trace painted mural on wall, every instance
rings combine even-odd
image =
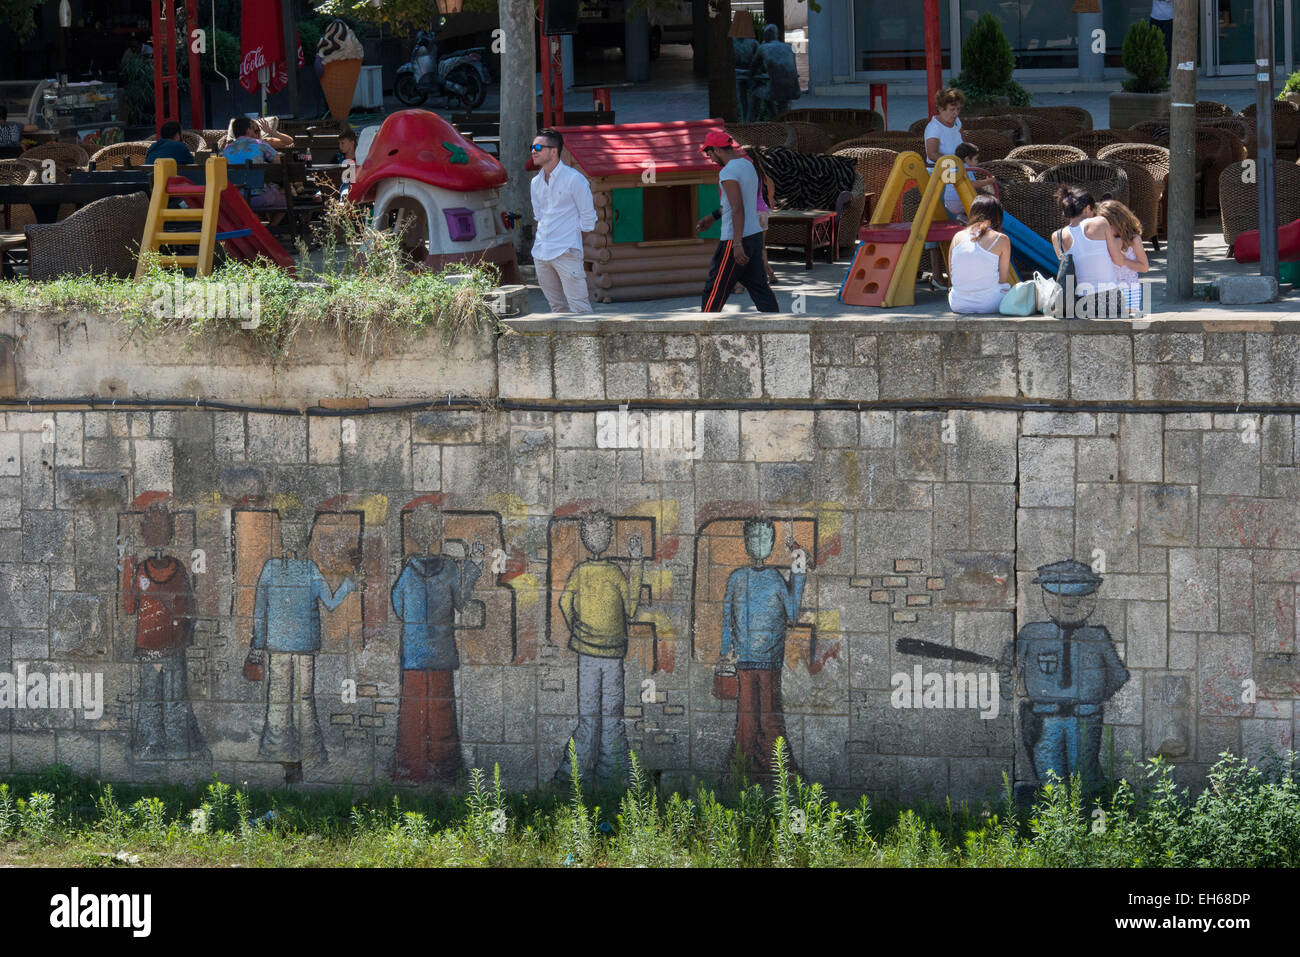
[[[166,493],[144,493],[134,503],[141,510],[119,514],[119,539],[127,552],[138,539],[146,547],[147,553],[126,555],[122,564],[122,612],[126,617],[135,616],[134,658],[138,666],[138,682],[132,708],[132,755],[139,761],[212,759],[192,709],[188,685],[187,649],[193,644],[197,604],[194,586],[187,569],[187,560],[194,542],[194,514],[188,512],[189,544],[181,550],[186,560],[169,553],[176,541],[176,519],[168,505]]]
[[[365,574],[361,568],[362,512],[313,513],[309,522],[307,512],[235,509],[231,518],[234,543],[237,615],[252,632],[243,670],[245,680],[264,685],[266,708],[258,748],[259,758],[288,763],[327,763],[328,755],[318,715],[315,678],[316,658],[327,632],[332,641],[348,620],[346,609],[339,623],[330,617],[349,596],[365,587]],[[343,578],[332,585],[321,565],[336,578],[343,571]],[[360,602],[354,602],[355,616],[360,625]]]
[[[626,698],[624,660],[632,646],[651,661],[648,671],[654,671],[654,636],[633,626],[643,599],[643,581],[646,544],[654,554],[654,529],[652,520],[639,517],[619,516],[596,510],[578,517],[553,521],[550,530],[551,557],[549,570],[553,608],[548,608],[548,637],[555,642],[562,621],[567,648],[577,655],[577,686],[578,720],[572,736],[580,772],[604,781],[615,780],[627,763],[628,746],[625,725]],[[561,784],[569,779],[571,769],[567,753],[561,756],[553,778]]]
[[[715,519],[704,524],[697,533],[695,562],[696,574],[692,605],[695,658],[703,662],[715,658],[714,697],[736,700],[737,716],[729,766],[750,775],[770,775],[773,749],[777,737],[788,738],[781,698],[782,669],[812,662],[815,628],[799,622],[801,601],[808,570],[816,561],[799,542],[808,542],[816,552],[817,529],[815,520],[752,517],[745,519]],[[780,554],[774,557],[778,523],[784,532]],[[798,773],[797,759],[791,756],[791,767]],[[788,566],[788,574],[778,567],[778,562]]]
[[[1033,583],[1041,586],[1043,604],[1050,620],[1030,622],[1020,629],[1015,642],[1016,665],[1023,682],[1025,697],[1021,704],[1021,728],[1039,783],[1046,782],[1050,771],[1065,779],[1078,772],[1087,786],[1095,786],[1100,780],[1099,756],[1102,736],[1103,706],[1126,682],[1130,675],[1119,658],[1110,635],[1104,626],[1086,624],[1096,607],[1096,593],[1103,579],[1087,565],[1071,559],[1039,567]]]
[[[999,659],[914,638],[899,639],[895,646],[901,653],[987,666],[1006,679],[1017,679],[1020,732],[1039,784],[1048,782],[1052,773],[1064,781],[1078,773],[1087,788],[1097,787],[1101,778],[1100,758],[1105,704],[1127,683],[1130,674],[1120,659],[1109,631],[1101,624],[1086,624],[1096,610],[1097,592],[1104,579],[1088,565],[1068,558],[1039,567],[1031,583],[1041,587],[1042,601],[1049,620],[1025,623]]]
[[[401,512],[403,562],[391,591],[392,606],[400,626],[400,699],[393,776],[398,781],[454,784],[463,767],[454,676],[463,659],[472,664],[512,664],[515,653],[515,607],[513,590],[498,583],[496,574],[484,575],[488,553],[504,556],[501,517],[498,513],[440,509],[438,496],[425,496],[410,503]]]

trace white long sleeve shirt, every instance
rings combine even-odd
[[[582,252],[582,233],[593,230],[597,219],[590,187],[584,175],[560,162],[553,170],[548,181],[545,173],[541,172],[531,181],[531,199],[538,226],[532,251],[533,259],[552,260],[572,250]]]

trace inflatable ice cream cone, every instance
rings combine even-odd
[[[353,31],[341,20],[334,20],[327,26],[318,45],[317,54],[323,65],[320,81],[330,114],[337,120],[346,120],[352,105],[363,61],[363,47]]]

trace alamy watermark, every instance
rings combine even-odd
[[[66,709],[83,711],[86,718],[96,720],[103,716],[104,708],[104,673],[61,672],[47,675],[41,672],[28,673],[25,663],[15,664],[13,672],[0,672],[0,710],[59,710]]]
[[[964,709],[979,710],[981,719],[996,719],[1000,711],[1000,680],[997,672],[924,672],[918,663],[910,675],[905,672],[895,673],[891,679],[891,705],[897,709]]]
[[[695,441],[694,413],[690,411],[668,411],[630,412],[628,405],[621,405],[617,412],[603,411],[596,413],[596,446],[603,449],[639,449],[680,450],[689,454],[693,458],[699,458],[703,451]]]
[[[151,286],[151,310],[156,317],[162,319],[240,319],[242,329],[254,329],[260,324],[261,300],[259,284],[244,282],[222,282],[199,279],[183,280],[178,276],[173,283],[157,282]]]

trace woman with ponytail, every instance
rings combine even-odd
[[[1074,316],[1083,319],[1121,318],[1124,312],[1118,269],[1127,265],[1120,242],[1108,221],[1097,213],[1092,195],[1082,187],[1064,184],[1056,191],[1055,198],[1068,225],[1052,235],[1052,243],[1059,257],[1069,252],[1073,259],[1077,285],[1073,295],[1077,301]],[[1073,294],[1067,289],[1066,296]]]

